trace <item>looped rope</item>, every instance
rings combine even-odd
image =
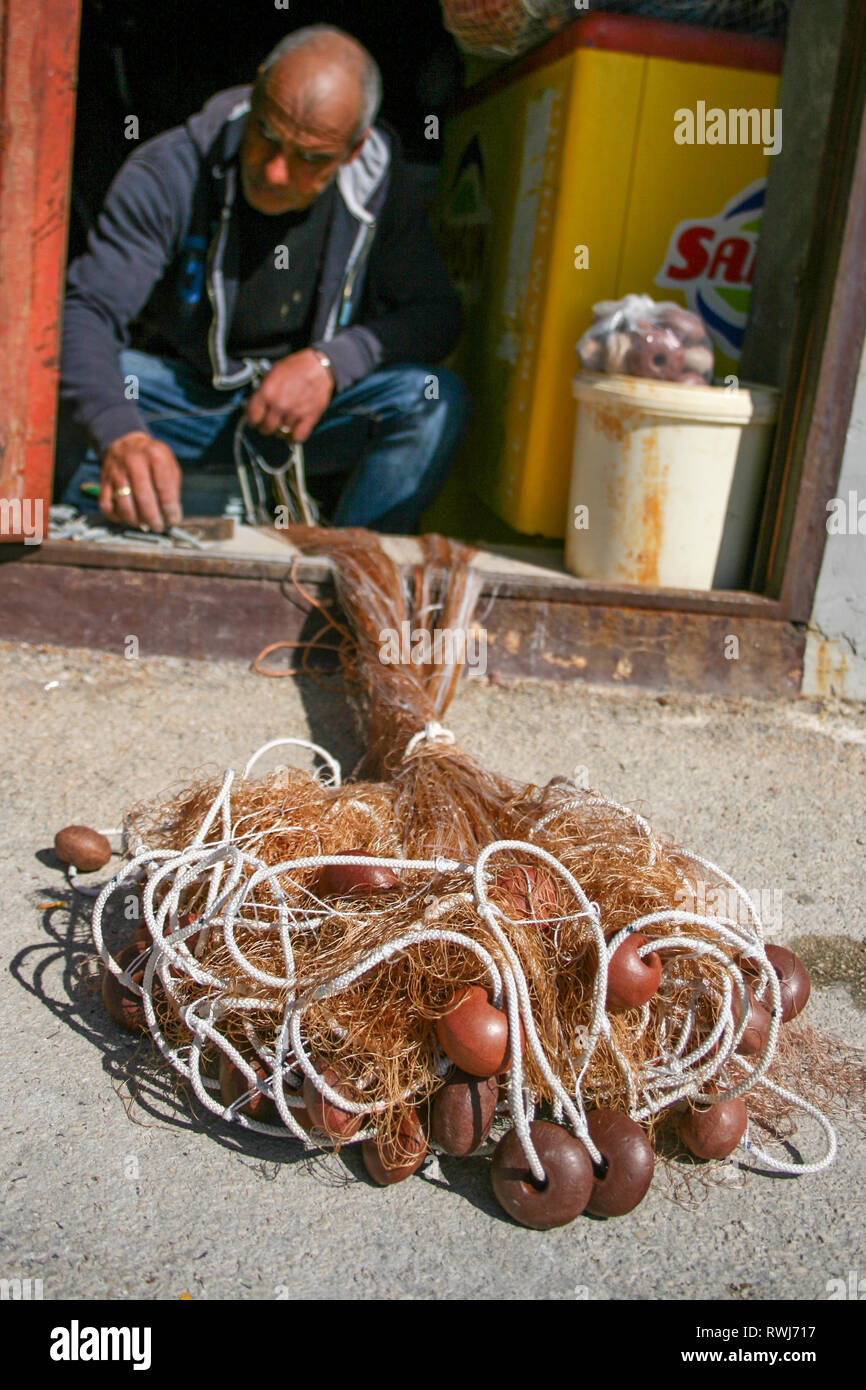
[[[251,770],[260,757],[275,747],[290,745],[307,748],[317,754],[329,767],[333,775],[332,786],[341,787],[341,765],[329,752],[319,745],[311,741],[298,738],[282,737],[270,741],[259,748],[252,756],[247,763],[243,773],[244,779],[248,778]]]
[[[426,742],[441,742],[447,744],[454,744],[457,740],[452,732],[436,721],[430,721],[425,724],[424,729],[418,732],[410,738],[402,756],[403,761],[408,760],[420,745]]]

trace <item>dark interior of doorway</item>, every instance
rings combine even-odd
[[[139,144],[184,121],[218,91],[250,81],[260,61],[287,33],[311,23],[334,24],[354,34],[374,55],[383,73],[383,116],[399,134],[423,202],[432,201],[440,143],[424,137],[427,116],[443,118],[464,87],[464,61],[452,36],[444,28],[439,0],[291,0],[286,7],[269,0],[109,0],[82,0],[68,254],[69,261],[84,250],[89,229],[94,225],[112,178],[135,147],[126,137],[127,117],[137,116]],[[526,543],[475,497],[470,508],[474,526],[483,515],[485,524],[476,534],[494,540]],[[466,525],[462,506],[455,510],[446,503],[444,510],[430,516],[430,525],[455,532]]]
[[[294,0],[279,8],[270,0],[83,0],[75,135],[69,257],[79,254],[113,175],[132,150],[124,131],[127,116],[136,115],[142,142],[185,120],[215,92],[251,80],[259,62],[286,33],[311,23],[331,23],[346,29],[367,45],[382,69],[384,88],[383,114],[400,133],[408,159],[422,166],[435,159],[437,142],[424,139],[424,115],[442,113],[461,86],[463,69],[455,42],[443,27],[439,0]]]

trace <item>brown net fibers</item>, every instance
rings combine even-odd
[[[306,1144],[366,1142],[387,1174],[410,1167],[443,1130],[437,1106],[464,1055],[452,1038],[455,1004],[473,1000],[507,1021],[507,1052],[490,1068],[499,1078],[499,1103],[479,1139],[513,1124],[532,1175],[544,1178],[531,1122],[549,1117],[582,1141],[596,1165],[604,1161],[589,1132],[587,1116],[601,1108],[629,1115],[652,1135],[693,1104],[746,1099],[755,1120],[742,1138],[753,1159],[782,1171],[816,1171],[832,1160],[836,1140],[827,1118],[791,1087],[820,1075],[831,1100],[849,1085],[851,1065],[801,1024],[781,1026],[782,996],[755,907],[740,887],[715,866],[659,839],[640,816],[560,777],[541,789],[494,775],[461,749],[441,724],[464,662],[481,580],[467,549],[438,537],[424,537],[424,560],[406,579],[369,533],[296,528],[290,537],[305,553],[326,555],[333,565],[338,601],[355,640],[349,658],[368,731],[362,780],[342,782],[331,758],[316,775],[291,767],[194,784],[162,804],[136,808],[127,819],[129,861],[96,904],[93,933],[109,972],[139,995],[143,1022],[207,1109],[245,1127],[292,1135]],[[107,896],[139,880],[147,935],[141,938],[144,977],[133,987],[103,946],[101,919]],[[825,1154],[811,1165],[766,1148],[766,1134],[784,1139],[793,1114],[807,1114],[824,1133]],[[617,994],[622,960],[630,953],[632,977],[657,976],[647,997]],[[706,910],[708,887],[721,893],[726,912]]]

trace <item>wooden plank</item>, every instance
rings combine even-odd
[[[235,522],[232,517],[218,516],[183,516],[182,529],[193,538],[206,541],[218,541],[233,540],[235,533]]]
[[[486,672],[498,679],[525,677],[751,695],[796,695],[801,685],[804,636],[794,625],[748,617],[516,599],[500,592],[480,605],[477,624],[486,635]],[[250,662],[269,643],[309,639],[322,623],[318,616],[311,619],[289,585],[261,579],[236,580],[224,577],[11,563],[0,567],[0,636],[26,642],[95,647],[123,655],[130,637],[136,637],[138,654]],[[290,656],[275,657],[276,665],[288,663]]]
[[[677,590],[635,585],[616,586],[540,569],[537,575],[505,569],[486,569],[482,593],[487,597],[499,594],[509,598],[575,604],[602,604],[666,611],[688,611],[760,617],[769,620],[780,620],[783,612],[778,602],[750,592]],[[170,551],[142,546],[140,550],[80,542],[58,541],[0,556],[35,565],[53,565],[246,579],[282,579],[291,567],[292,553],[288,549],[284,558],[245,557],[236,555],[210,555],[197,551]],[[305,585],[329,585],[330,566],[326,560],[303,557],[298,560],[297,575]]]
[[[0,473],[0,541],[9,541],[47,526],[52,481],[54,432],[59,364],[60,305],[66,246],[75,91],[79,0],[0,0],[0,263],[4,269],[0,278]]]
[[[568,608],[564,605],[505,601],[493,607],[484,625],[488,631],[488,673],[501,678],[528,676],[550,679],[735,695],[798,695],[802,680],[804,637],[793,625],[751,618],[593,606]]]

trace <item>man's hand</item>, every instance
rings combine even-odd
[[[182,518],[180,495],[182,473],[171,448],[146,433],[136,431],[121,437],[108,448],[102,459],[99,509],[108,519],[130,527],[147,527],[155,532],[162,532],[166,526],[178,525]]]
[[[279,361],[270,371],[247,403],[246,414],[250,424],[264,435],[283,434],[301,444],[307,440],[330,402],[334,389],[334,380],[313,349],[305,349]]]

